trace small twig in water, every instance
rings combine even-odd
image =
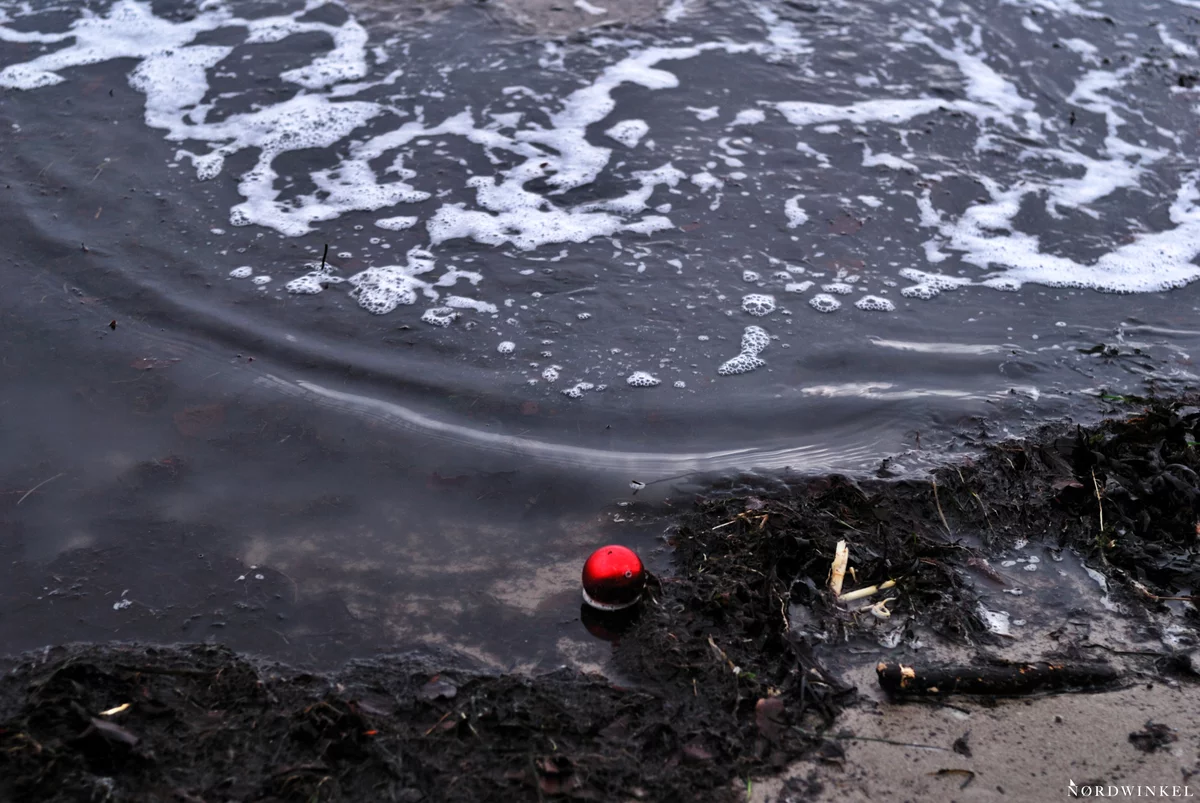
[[[39,483],[25,493],[17,502],[15,506],[19,506],[25,499],[37,490],[48,483],[64,475],[65,471],[60,473]]]
[[[1102,534],[1104,530],[1104,519],[1102,503],[1102,497],[1093,467],[1091,471],[1095,496],[1098,504],[1100,530]]]
[[[329,245],[325,243],[324,251],[321,263],[321,271],[323,272],[325,268],[327,259]]]

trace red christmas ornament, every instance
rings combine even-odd
[[[608,545],[595,551],[584,565],[582,576],[584,602],[594,608],[604,611],[615,611],[631,607],[639,601],[646,583],[646,573],[643,565],[636,553],[625,547],[617,545]]]

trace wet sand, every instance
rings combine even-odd
[[[789,800],[862,802],[883,800],[1036,801],[1066,799],[1070,780],[1079,785],[1189,786],[1192,796],[1200,795],[1200,780],[1192,777],[1200,768],[1200,704],[1192,687],[1151,679],[1115,692],[992,701],[989,705],[964,697],[940,703],[890,703],[871,693],[874,679],[867,672],[859,687],[868,697],[842,714],[832,730],[845,753],[844,758],[799,761],[780,777],[755,782],[750,800],[760,803]],[[1136,747],[1129,734],[1142,731],[1149,722],[1165,724],[1177,733],[1178,740],[1150,753]],[[954,751],[955,741],[965,737],[970,756]],[[922,747],[897,745],[874,740],[886,740]]]

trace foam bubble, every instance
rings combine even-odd
[[[725,376],[744,374],[762,367],[766,365],[765,361],[758,357],[750,354],[742,353],[732,358],[719,366],[717,370],[718,374]]]
[[[742,302],[742,309],[747,313],[757,317],[762,317],[768,315],[774,311],[776,307],[776,302],[774,296],[763,294],[750,294],[743,297]]]
[[[804,293],[814,285],[814,281],[790,282],[785,285],[785,289],[787,292],[798,293]]]
[[[822,293],[815,295],[809,299],[809,305],[818,311],[824,313],[831,313],[841,308],[841,302],[836,299],[831,295]]]
[[[321,293],[328,284],[339,284],[345,281],[343,277],[333,274],[333,265],[312,262],[305,265],[309,269],[309,273],[292,280],[284,286],[289,293],[301,295],[313,295]]]
[[[241,279],[249,278],[253,273],[252,267],[246,266],[242,266],[233,269],[228,273],[231,278]]]
[[[678,380],[673,383],[673,387],[677,389],[686,389],[686,381]]]
[[[869,311],[891,312],[895,310],[895,306],[890,300],[876,296],[870,295],[861,297],[854,305],[860,310]]]
[[[850,284],[842,282],[836,282],[822,285],[822,290],[826,293],[841,295],[847,295],[853,293],[853,288]]]
[[[741,353],[719,366],[717,370],[718,374],[723,376],[743,374],[761,367],[767,364],[758,356],[770,343],[770,336],[765,330],[758,326],[752,326],[745,327],[741,340]]]
[[[737,114],[731,125],[752,125],[764,122],[766,118],[765,113],[759,109],[746,109]]]
[[[661,380],[644,371],[638,371],[630,374],[626,380],[628,385],[634,387],[645,388],[657,386],[661,383]]]
[[[320,89],[339,82],[362,79],[367,73],[366,48],[368,37],[366,30],[352,18],[339,26],[321,26],[334,37],[334,50],[316,59],[311,64],[281,73],[284,79],[309,89]],[[313,30],[313,25],[304,25],[306,29]]]
[[[444,306],[458,310],[469,309],[484,313],[495,314],[499,313],[496,305],[478,300],[460,296],[448,295],[442,299]]]
[[[273,279],[267,275],[257,275],[252,280],[253,284],[260,286],[263,286],[270,283]]]
[[[592,390],[596,387],[592,383],[586,382],[580,382],[575,385],[561,391],[562,395],[574,399],[581,398],[586,391]]]
[[[809,218],[807,214],[799,205],[799,201],[804,198],[804,195],[796,195],[786,201],[784,209],[788,222],[788,228],[794,228],[807,222]]]
[[[908,298],[931,299],[943,292],[972,284],[971,280],[959,277],[954,277],[922,271],[910,268],[900,270],[900,276],[917,283],[901,289],[901,294]]]
[[[426,310],[422,315],[421,320],[426,323],[441,327],[448,327],[460,314],[449,307],[434,307]]]
[[[503,341],[497,345],[497,352],[503,355],[512,354],[515,350],[515,343],[508,341]]]
[[[419,218],[415,216],[398,216],[394,217],[377,219],[374,224],[377,227],[392,231],[400,231],[410,228],[416,224]]]
[[[644,120],[638,119],[622,120],[605,131],[607,136],[629,148],[634,148],[649,131],[649,126]]]
[[[764,329],[758,326],[749,326],[745,328],[741,341],[741,348],[743,352],[756,355],[765,349],[770,343],[770,336]]]
[[[745,270],[742,274],[743,281],[750,283],[755,283],[761,281],[761,276],[758,272],[750,270]]]
[[[554,382],[560,377],[561,366],[555,365],[550,365],[542,371],[542,378],[548,382]]]

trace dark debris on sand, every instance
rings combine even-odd
[[[426,656],[350,665],[335,675],[316,675],[248,659],[216,647],[68,646],[12,660],[0,683],[0,799],[26,801],[301,801],[744,800],[746,779],[770,773],[802,755],[831,756],[840,748],[824,734],[855,692],[823,668],[811,649],[817,639],[835,644],[865,625],[830,592],[827,579],[838,540],[852,541],[854,572],[847,589],[896,579],[896,611],[960,644],[989,644],[994,638],[979,619],[975,582],[989,579],[985,552],[1023,538],[1076,549],[1134,597],[1153,605],[1197,587],[1198,411],[1187,402],[1148,403],[1129,418],[1090,429],[1048,428],[1036,438],[989,447],[979,457],[919,479],[857,481],[839,476],[807,480],[771,494],[737,495],[703,502],[679,522],[673,537],[676,571],[656,584],[653,598],[615,649],[614,662],[625,683],[566,669],[533,678],[485,673]],[[954,534],[968,529],[984,535],[980,546],[968,546]]]
[[[1107,421],[1094,429],[1050,427],[1028,442],[1000,444],[971,466],[937,472],[953,493],[953,516],[997,540],[1025,538],[1076,549],[1095,567],[1132,595],[1151,603],[1181,596],[1190,600],[1191,589],[1200,588],[1200,408],[1194,398],[1166,402],[1149,401],[1136,405],[1129,417]]]

